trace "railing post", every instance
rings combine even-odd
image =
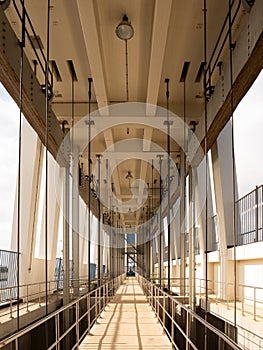
[[[242,301],[241,299],[242,305],[242,316],[244,316],[244,296],[245,298],[244,291],[244,286],[242,286]]]
[[[98,307],[97,302],[97,288],[95,291],[95,319],[97,320],[98,315],[97,310]]]
[[[98,303],[99,307],[99,311],[98,315],[100,315],[101,311],[101,285],[99,288],[99,305]]]
[[[106,296],[107,294],[106,305],[107,305],[109,301],[109,292],[108,283],[107,281],[106,288]]]
[[[229,311],[229,285],[227,282],[227,308]]]
[[[56,350],[59,350],[60,348],[59,336],[60,332],[59,327],[59,313],[55,315],[55,323],[56,339]]]
[[[172,313],[171,328],[171,333],[172,343],[174,340],[174,301],[172,298]]]
[[[10,318],[13,318],[12,309],[12,287],[10,287]]]
[[[153,310],[153,300],[154,302],[153,295],[153,286],[151,282],[151,305]]]
[[[220,287],[219,286],[219,282],[217,281],[215,282],[216,286],[215,298],[216,306],[218,302],[218,291]]]
[[[255,193],[255,241],[258,242],[258,225],[259,227],[258,222],[258,208],[259,204],[258,197],[258,186],[256,186]]]
[[[28,300],[29,296],[28,289],[28,284],[27,287],[27,294],[26,298],[27,302],[27,312],[29,312],[29,305]]]
[[[162,314],[163,328],[165,327],[165,294],[163,294],[163,302],[162,307],[163,305]]]
[[[76,305],[76,344],[79,345],[79,302],[77,302]],[[77,348],[78,350],[78,345]]]
[[[90,332],[90,293],[87,297],[87,301],[88,313],[88,335]]]
[[[186,312],[186,350],[190,350],[189,339],[189,314],[190,313]]]
[[[104,283],[103,288],[103,299],[104,301],[103,310],[105,310],[106,302],[106,286]]]
[[[39,307],[41,307],[41,288],[39,283],[39,299],[38,297],[39,301]]]
[[[154,303],[155,307],[154,305],[155,309],[155,314],[157,317],[157,297],[156,288],[154,285]]]
[[[254,298],[253,302],[254,306],[253,304],[254,313],[253,311],[254,317],[255,322],[256,320],[256,287],[254,287]]]

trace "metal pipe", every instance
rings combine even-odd
[[[159,159],[159,177],[160,181],[159,196],[159,202],[160,200],[159,207],[159,247],[158,258],[159,280],[159,284],[161,287],[162,279],[163,259],[163,242],[162,223],[162,159],[163,155],[159,155],[157,156]]]
[[[170,212],[170,183],[171,179],[170,170],[170,150],[171,146],[170,137],[170,126],[172,125],[172,121],[169,120],[169,79],[167,78],[165,79],[166,87],[166,96],[167,104],[166,108],[167,118],[166,122],[167,126],[167,153],[168,163],[167,188],[168,201],[167,206],[167,215],[168,235],[168,275],[167,273],[168,280],[168,284],[167,286],[169,294],[170,292],[170,288],[171,268],[171,239]]]
[[[91,210],[91,160],[91,89],[92,79],[90,76],[88,79],[88,289],[90,292],[91,288],[91,283],[90,285],[91,279],[90,267],[91,261]]]
[[[69,221],[68,223],[69,217],[69,169],[65,167],[64,180],[64,194],[63,203],[64,209],[63,230],[63,305],[65,305],[69,303]]]
[[[259,201],[258,197],[259,199],[258,192],[258,186],[256,186],[255,193],[255,241],[258,242],[259,238],[258,236],[259,224],[258,216],[259,212]]]
[[[130,101],[129,100],[129,80],[128,73],[129,75],[128,66],[128,47],[127,40],[125,40],[125,67],[126,83],[126,102]]]
[[[97,269],[98,273],[97,274],[98,286],[102,285],[101,284],[101,276],[102,278],[101,270],[102,266],[101,261],[101,209],[100,192],[101,172],[101,155],[99,154],[100,155],[96,155],[98,162],[98,180],[97,187],[98,213],[98,265]]]
[[[237,239],[236,230],[236,208],[235,204],[236,194],[236,181],[235,176],[236,172],[235,167],[235,161],[234,138],[234,119],[233,115],[234,111],[233,90],[233,61],[232,52],[233,48],[232,41],[232,26],[231,13],[232,5],[231,0],[228,1],[229,8],[228,13],[229,35],[229,54],[230,72],[229,70],[230,76],[230,95],[231,117],[231,132],[232,150],[231,148],[232,154],[232,175],[233,197],[233,223],[234,257],[234,323],[235,329],[237,324],[237,273],[236,250],[236,243]],[[237,340],[237,332],[235,332],[235,340]]]
[[[72,185],[71,192],[72,200],[72,253],[73,285],[73,292],[75,298],[79,295],[79,180],[78,172],[79,162],[79,153],[78,146],[74,147],[75,137],[75,131],[74,127],[75,123],[75,109],[74,105],[75,93],[75,79],[72,73],[71,78],[71,89],[72,97],[71,114],[72,121],[71,130],[71,157]]]
[[[45,136],[45,142],[46,148],[45,152],[46,156],[45,163],[46,172],[45,193],[45,280],[46,284],[45,293],[45,306],[46,314],[48,314],[48,198],[49,200],[48,191],[49,180],[48,175],[48,153],[49,131],[49,83],[48,79],[49,73],[49,68],[50,40],[50,0],[48,0],[47,5],[48,6],[47,13],[47,26],[46,49],[47,53],[45,69],[45,121],[46,125]]]
[[[22,19],[22,38],[20,44],[21,51],[20,62],[19,93],[20,106],[19,107],[19,130],[18,153],[18,180],[17,191],[18,195],[17,204],[17,330],[19,330],[20,326],[19,304],[20,294],[19,288],[20,280],[20,241],[21,227],[20,223],[21,201],[21,178],[22,158],[21,160],[22,154],[22,121],[23,117],[22,113],[23,105],[23,82],[24,60],[25,34],[25,9],[24,0],[22,0],[22,12],[23,10]]]
[[[208,277],[208,255],[207,257],[208,251],[208,227],[207,223],[208,209],[207,197],[208,191],[208,159],[207,150],[208,152],[207,140],[208,124],[207,117],[208,119],[207,103],[208,103],[206,91],[207,64],[207,4],[206,0],[203,0],[203,15],[204,27],[203,31],[204,39],[204,59],[205,67],[203,79],[203,83],[204,105],[204,115],[205,121],[204,125],[205,131],[204,150],[205,154],[205,194],[205,321],[207,321],[208,305],[208,285],[207,281]],[[208,350],[208,339],[207,328],[205,328],[204,350]]]

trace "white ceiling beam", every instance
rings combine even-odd
[[[94,2],[85,0],[76,0],[85,43],[93,80],[94,89],[98,105],[99,111],[101,115],[109,115],[108,104],[108,99],[106,85],[106,80],[104,70],[102,55],[102,49],[100,45],[100,41],[98,29],[99,25],[96,18],[94,6]],[[114,151],[114,140],[111,128],[104,131],[105,144],[107,148],[111,147]],[[121,194],[120,184],[118,174],[117,172],[114,172],[113,177],[115,188],[115,192],[117,196]],[[121,214],[123,221],[125,217]],[[112,164],[113,168],[115,167],[115,164]]]
[[[168,29],[169,25],[172,2],[172,0],[168,0],[164,1],[160,0],[156,0],[155,3],[154,17],[152,37],[151,53],[149,69],[147,92],[147,96],[146,103],[147,101],[146,114],[149,115],[155,115],[158,98],[159,89],[161,77],[166,45]],[[145,128],[144,130],[143,151],[149,151],[150,149],[153,128]],[[146,179],[147,171],[147,165],[145,162],[141,162],[140,177],[142,179]],[[136,216],[136,221],[138,225],[140,215],[140,211],[137,211]],[[140,183],[139,192],[139,196],[142,195],[143,187]]]
[[[98,30],[99,26],[96,18],[94,6],[94,2],[85,0],[76,0],[79,13],[79,16],[82,28],[88,58],[93,80],[94,88],[99,109],[104,108],[108,106],[108,99],[106,87],[106,82],[102,57],[101,51],[99,34]],[[103,112],[107,113],[107,109]]]
[[[155,3],[154,18],[152,36],[151,55],[150,60],[148,80],[147,95],[146,101],[148,105],[147,108],[147,115],[154,115],[156,110],[155,106],[157,105],[158,99],[159,89],[164,59],[167,39],[168,30],[170,19],[172,0],[156,0]]]

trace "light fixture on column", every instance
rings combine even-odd
[[[132,38],[134,34],[134,30],[131,24],[131,21],[130,23],[126,14],[123,17],[121,22],[117,26],[115,31],[118,38],[122,40],[128,40]]]

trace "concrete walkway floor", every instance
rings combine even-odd
[[[150,307],[138,283],[136,278],[129,277],[119,289],[115,296],[106,308],[105,312],[101,316],[91,330],[90,334],[84,339],[79,348],[83,350],[90,349],[126,350],[145,349],[171,350],[172,346],[167,336],[164,334],[161,326]]]

